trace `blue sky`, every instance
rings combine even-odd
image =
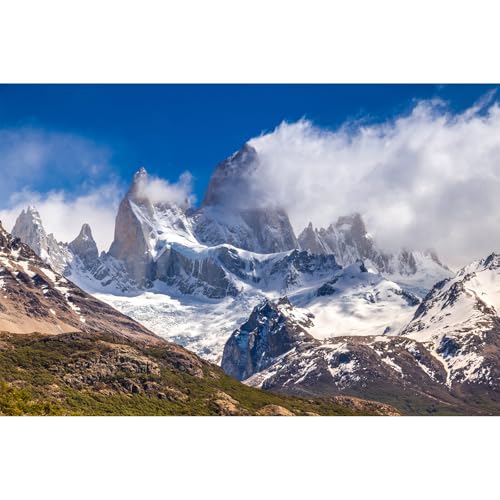
[[[106,163],[107,167],[90,175],[85,168],[75,168],[70,145],[63,154],[56,154],[39,174],[24,179],[24,187],[39,193],[61,188],[69,192],[82,190],[82,184],[100,182],[111,176],[117,176],[125,184],[141,164],[156,175],[174,181],[187,169],[193,174],[195,195],[200,200],[215,165],[252,137],[272,130],[283,120],[293,122],[305,116],[319,127],[334,129],[346,121],[356,120],[379,121],[408,112],[416,100],[440,97],[447,101],[452,109],[459,111],[469,106],[493,86],[474,85],[137,85],[0,85],[0,129],[30,129],[74,135],[92,145],[97,161]]]
[[[194,194],[199,203],[215,166],[249,140],[257,144],[261,163],[259,195],[285,207],[297,233],[310,221],[319,227],[328,225],[341,215],[355,211],[363,213],[369,229],[386,248],[435,248],[451,265],[460,265],[500,248],[500,110],[495,85],[0,85],[0,220],[10,230],[18,214],[29,203],[39,208],[45,227],[61,241],[70,241],[78,234],[81,223],[90,223],[100,250],[107,250],[112,239],[117,206],[135,171],[144,165],[152,175],[171,183],[161,192]],[[176,181],[187,170],[194,178],[192,185]]]

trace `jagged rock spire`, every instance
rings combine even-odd
[[[98,249],[93,237],[90,225],[84,222],[78,236],[68,246],[71,251],[80,258],[87,267],[91,267],[96,264],[98,257]]]
[[[43,226],[40,215],[36,208],[34,206],[30,205],[20,213],[11,232],[13,236],[18,238],[24,243],[31,247],[35,253],[43,259],[47,257],[49,244],[47,235]]]
[[[228,158],[218,164],[211,178],[201,206],[209,206],[219,204],[232,204],[243,197],[247,195],[248,187],[248,176],[258,167],[258,155],[256,149],[248,144],[245,144],[242,148]]]

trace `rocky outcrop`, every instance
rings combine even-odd
[[[238,380],[244,380],[256,373],[267,368],[281,355],[289,351],[298,343],[315,343],[314,339],[307,332],[305,328],[310,324],[311,318],[307,316],[299,317],[292,313],[293,309],[288,299],[283,298],[276,302],[265,301],[253,310],[247,322],[232,334],[225,346],[221,365],[224,371]]]
[[[87,269],[94,269],[98,264],[99,255],[97,246],[94,240],[90,226],[84,223],[79,234],[68,246],[69,250],[76,256],[78,257]]]
[[[258,415],[267,416],[293,416],[296,415],[292,412],[278,405],[268,405],[257,411]]]
[[[257,152],[251,145],[245,144],[242,148],[229,157],[218,164],[209,182],[202,204],[203,207],[224,205],[237,206],[241,203],[246,203],[251,193],[251,186],[249,183],[250,177],[254,174],[258,167],[259,160]]]
[[[281,283],[281,290],[288,290],[305,282],[312,281],[320,282],[327,279],[335,274],[341,268],[337,263],[336,258],[333,254],[321,255],[314,254],[308,251],[294,250],[278,259],[275,258],[271,260],[272,264],[268,272],[269,280],[272,281]]]
[[[368,260],[374,263],[379,271],[389,271],[391,260],[391,256],[380,251],[376,247],[372,239],[369,235],[363,220],[360,214],[355,213],[351,215],[339,217],[335,224],[331,224],[328,228],[314,229],[311,223],[299,236],[298,240],[301,248],[319,254],[334,254],[339,264],[344,266],[351,264],[357,260]]]

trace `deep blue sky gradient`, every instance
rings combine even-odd
[[[22,127],[26,126],[81,135],[109,148],[112,153],[111,161],[121,179],[127,183],[139,166],[143,165],[152,173],[174,182],[184,170],[189,170],[195,177],[196,196],[201,199],[209,178],[216,164],[241,146],[245,141],[266,131],[270,131],[282,121],[295,121],[305,116],[321,127],[334,129],[347,120],[360,119],[375,122],[409,111],[416,100],[438,97],[448,101],[451,109],[459,111],[469,106],[495,86],[491,85],[0,85],[0,128]],[[57,179],[44,178],[41,185],[31,187],[41,192],[56,188],[72,189],[63,178]]]

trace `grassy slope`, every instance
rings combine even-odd
[[[378,405],[365,402],[354,404],[345,401],[302,399],[276,395],[248,387],[227,376],[217,367],[203,363],[198,377],[179,370],[168,348],[151,348],[126,345],[136,355],[160,367],[153,373],[122,371],[119,364],[114,370],[113,362],[115,350],[125,345],[107,341],[76,338],[2,335],[0,339],[0,414],[7,415],[187,415],[254,414],[267,405],[278,405],[298,415],[304,415],[309,412],[324,415],[340,415],[379,414],[387,411]],[[113,369],[108,373],[95,374],[92,370],[96,362],[103,359]],[[133,391],[125,388],[130,382],[140,389]],[[83,376],[85,383],[79,386],[74,380]]]

